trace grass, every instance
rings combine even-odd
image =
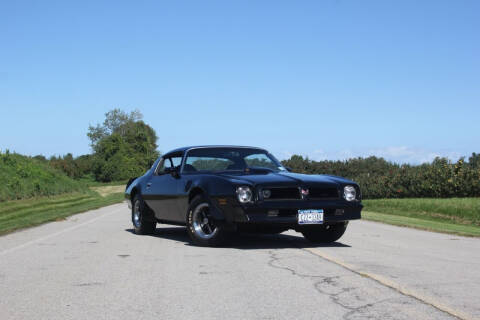
[[[109,186],[116,186],[121,185],[125,186],[127,184],[128,180],[122,181],[103,182],[95,181],[93,177],[85,177],[78,180],[78,181],[90,187]]]
[[[121,185],[107,185],[98,187],[91,187],[92,190],[98,193],[102,196],[104,197],[110,194],[119,193],[123,193],[125,190],[125,185],[123,184]]]
[[[121,186],[122,190],[118,188],[107,187],[109,190],[102,190],[101,187],[96,187],[95,190],[88,190],[84,192],[79,192],[53,196],[49,197],[42,197],[30,199],[10,201],[0,203],[0,235],[24,228],[30,227],[51,221],[61,220],[70,215],[94,209],[123,201],[124,197],[123,190],[124,186]]]
[[[455,234],[467,236],[480,236],[480,198],[453,198],[443,199],[421,198],[415,198],[411,199],[382,199],[364,200],[363,203],[365,207],[362,213],[362,217],[366,219],[396,225],[410,227],[439,232]]]

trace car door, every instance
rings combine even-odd
[[[154,173],[147,182],[143,195],[146,202],[150,208],[152,208],[155,213],[156,218],[162,220],[176,222],[185,222],[180,220],[180,215],[178,211],[178,203],[180,180],[170,173],[165,171],[168,168],[172,168],[179,167],[181,162],[181,155],[172,155],[162,159]]]

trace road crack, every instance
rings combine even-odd
[[[402,295],[402,296],[411,298],[419,302],[432,307],[440,312],[447,314],[452,317],[459,319],[469,319],[473,317],[464,314],[458,311],[431,301],[430,301],[424,297],[420,297],[416,294],[409,292],[405,292],[405,289],[402,289],[397,286],[390,283],[386,283],[382,280],[372,274],[367,272],[363,272],[359,271],[344,263],[337,261],[333,258],[316,253],[308,249],[298,247],[299,249],[312,255],[335,264],[353,273],[373,281]]]
[[[313,288],[320,294],[328,296],[331,301],[345,310],[347,312],[343,315],[343,319],[347,320],[359,313],[363,313],[367,309],[373,307],[377,304],[392,300],[391,298],[379,300],[374,302],[366,303],[361,299],[360,295],[352,294],[358,288],[354,287],[342,287],[338,280],[340,280],[341,276],[326,276],[301,273],[293,268],[281,264],[281,258],[273,251],[269,251],[269,258],[268,265],[273,268],[288,271],[291,275],[306,279],[310,279],[314,281]],[[351,306],[356,302],[361,304],[358,306]],[[344,295],[348,295],[348,297],[343,297]]]
[[[73,284],[73,286],[80,287],[99,286],[103,286],[104,284],[105,283],[97,282],[87,282],[89,283],[85,283]]]

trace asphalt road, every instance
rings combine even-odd
[[[225,248],[203,248],[190,245],[184,228],[159,225],[155,236],[139,236],[132,234],[126,204],[119,204],[73,216],[64,221],[56,222],[0,237],[0,319],[265,319],[480,319],[480,240],[413,230],[363,221],[352,222],[343,238],[334,245],[317,247],[305,242],[299,234],[291,232],[273,236],[251,235],[237,237]]]

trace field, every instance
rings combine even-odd
[[[123,195],[124,185],[116,186],[96,187],[86,191],[53,196],[3,202],[0,203],[0,235],[8,233],[16,230],[41,224],[46,222],[58,220],[74,214],[120,202],[123,200]]]
[[[480,198],[453,198],[443,199],[421,198],[414,198],[412,199],[375,199],[363,201],[365,207],[362,216],[365,219],[397,225],[411,227],[428,230],[470,236],[480,236]]]

